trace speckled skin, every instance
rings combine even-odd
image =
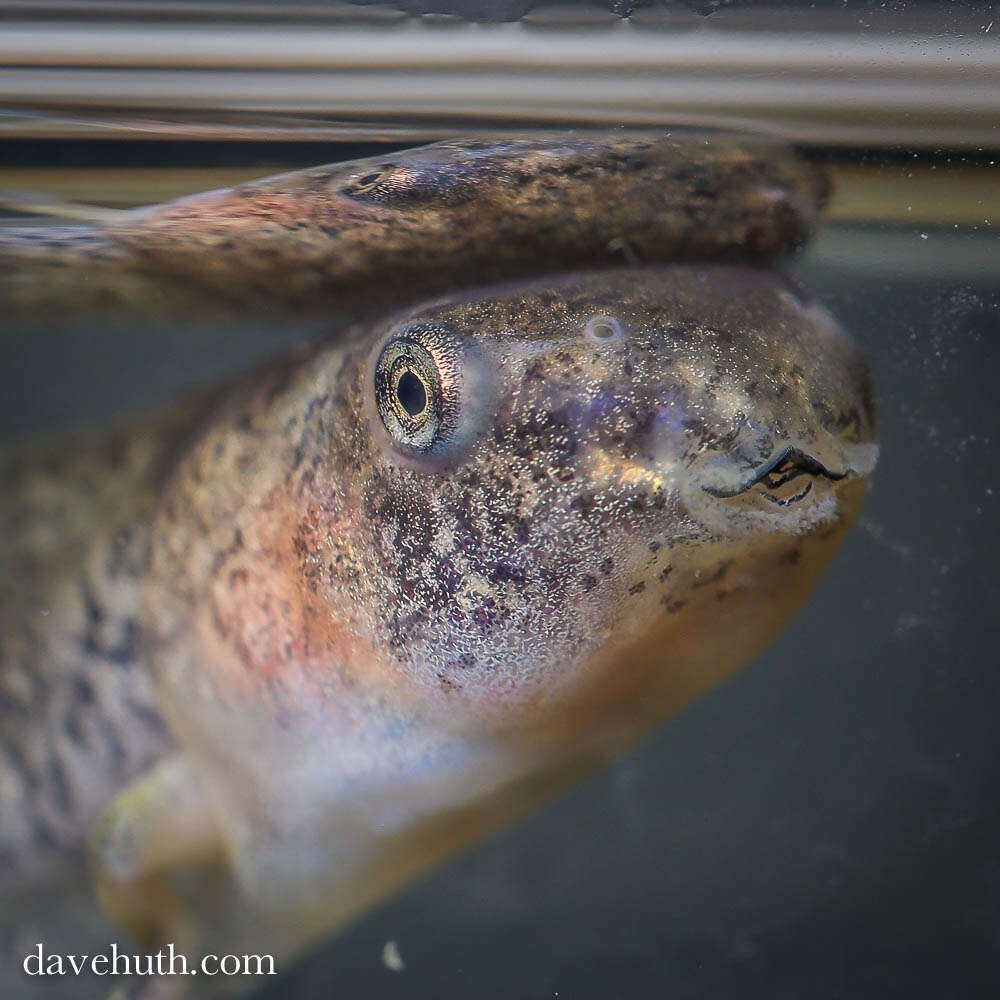
[[[177,410],[119,445],[116,516],[102,517],[76,572],[59,570],[68,599],[39,622],[24,648],[54,649],[50,623],[74,636],[88,622],[107,633],[126,615],[155,679],[155,698],[138,661],[124,665],[140,677],[144,710],[161,713],[163,745],[136,726],[142,754],[160,752],[160,765],[121,795],[96,828],[94,858],[108,908],[153,941],[255,942],[259,950],[293,951],[466,841],[502,823],[615,753],[741,662],[778,629],[808,590],[858,506],[875,459],[873,402],[866,368],[828,315],[771,272],[718,266],[614,269],[456,295],[298,352],[180,416]],[[424,344],[440,369],[445,429],[428,452],[393,438],[377,406],[375,376],[386,344]],[[159,871],[222,856],[244,901],[218,918],[135,911]],[[43,820],[62,811],[66,845],[92,817],[92,802],[82,807],[75,750],[62,757],[62,783],[16,759],[4,760],[4,789],[21,781],[20,808]],[[5,850],[26,870],[50,848],[19,821],[5,827]],[[88,781],[110,794],[128,769],[98,763]],[[51,752],[64,737],[62,716],[52,711],[36,742]],[[107,561],[119,544],[137,556],[122,579]],[[18,615],[40,614],[50,595],[28,590]],[[127,703],[110,694],[110,716],[128,722]],[[124,669],[99,642],[104,671]]]
[[[77,436],[40,450],[37,441],[0,451],[0,841],[0,887],[30,883],[45,875],[54,863],[79,850],[84,829],[107,803],[109,795],[151,764],[172,745],[156,704],[151,675],[142,658],[138,582],[148,569],[149,523],[159,493],[177,458],[177,451],[204,409],[193,400],[121,430]]]
[[[0,455],[0,876],[9,886],[37,881],[80,853],[87,830],[99,894],[107,909],[148,943],[292,953],[461,845],[512,818],[622,749],[693,696],[730,672],[781,626],[808,590],[855,512],[875,460],[872,393],[864,366],[832,320],[776,274],[717,265],[596,271],[468,292],[342,328],[230,387],[212,390],[123,431]],[[825,191],[816,175],[771,146],[722,138],[616,137],[448,143],[398,156],[369,183],[373,163],[317,169],[136,213],[111,226],[40,239],[26,232],[0,240],[17,265],[0,282],[8,304],[30,308],[41,266],[72,302],[87,259],[96,303],[158,306],[177,293],[284,306],[331,301],[358,313],[467,280],[606,258],[609,241],[625,237],[626,255],[765,259],[804,236]],[[380,397],[383,361],[399,343],[429,359],[438,372],[424,397],[439,426],[432,440],[401,438]],[[161,875],[219,863],[233,875],[227,893],[196,879],[186,911]]]
[[[363,316],[467,285],[568,268],[634,261],[717,259],[766,261],[803,240],[814,226],[828,190],[822,172],[796,158],[788,148],[765,139],[679,129],[669,133],[575,133],[454,140],[390,155],[296,172],[130,212],[98,225],[0,230],[0,303],[8,316],[98,309],[178,312],[210,309],[239,312],[275,309]]]

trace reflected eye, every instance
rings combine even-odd
[[[370,193],[374,190],[393,173],[395,167],[391,164],[385,164],[381,167],[367,172],[359,177],[353,179],[345,184],[342,190],[349,195],[362,195]]]
[[[446,329],[429,324],[413,324],[403,329],[382,348],[374,368],[374,398],[379,419],[395,444],[412,453],[424,454],[441,451],[458,432],[464,377],[462,349]]]

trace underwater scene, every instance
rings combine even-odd
[[[406,0],[386,5],[23,0],[0,14],[0,995],[22,998],[607,997],[994,997],[1000,987],[997,616],[1000,277],[995,228],[1000,199],[1000,58],[991,4],[566,3]]]

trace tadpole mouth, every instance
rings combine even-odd
[[[821,478],[836,482],[845,478],[846,473],[828,468],[817,459],[797,448],[789,446],[776,453],[764,463],[751,471],[749,475],[742,483],[731,489],[708,486],[702,488],[711,495],[723,499],[739,496],[753,491],[765,499],[780,506],[787,506],[805,499],[811,491],[815,480]]]

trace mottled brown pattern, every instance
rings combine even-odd
[[[18,312],[125,308],[152,311],[288,309],[368,314],[467,284],[540,273],[558,267],[606,265],[638,259],[644,261],[706,259],[767,260],[802,241],[814,226],[828,190],[822,174],[773,141],[680,129],[667,133],[581,133],[455,140],[381,157],[315,168],[127,213],[104,225],[0,231],[0,304]]]
[[[876,456],[870,387],[864,365],[830,318],[778,276],[746,268],[679,268],[603,271],[469,293],[408,311],[342,341],[301,353],[301,361],[241,387],[176,469],[154,522],[151,567],[144,589],[145,624],[170,726],[209,787],[244,889],[266,911],[277,888],[296,903],[304,937],[346,915],[454,845],[534,802],[545,790],[607,757],[732,669],[780,626],[802,598],[855,511]],[[463,356],[460,428],[423,455],[394,443],[380,418],[371,374],[385,344],[429,333]],[[594,316],[614,317],[622,335],[603,342],[587,334]],[[435,826],[460,805],[467,819],[452,829]],[[375,874],[363,859],[387,851]]]
[[[73,437],[55,444],[33,441],[0,453],[0,713],[0,885],[17,884],[41,875],[50,863],[79,849],[84,831],[118,788],[173,745],[162,723],[143,653],[138,583],[148,571],[150,518],[157,496],[193,424],[205,418],[207,400],[203,397],[124,430]]]
[[[462,298],[419,310],[420,327],[442,327],[462,342],[467,366],[487,372],[462,414],[463,431],[442,452],[423,457],[394,450],[371,405],[371,342],[390,335],[378,330],[349,348],[325,350],[276,396],[268,411],[243,402],[202,441],[174,481],[162,526],[164,581],[187,602],[200,602],[204,584],[191,583],[191,553],[206,545],[202,564],[233,583],[255,575],[246,560],[273,563],[292,579],[304,581],[318,616],[353,628],[420,687],[448,678],[452,689],[502,676],[512,691],[548,670],[535,648],[527,664],[523,640],[553,636],[545,657],[556,663],[585,645],[600,621],[612,620],[624,595],[661,588],[674,548],[707,543],[700,506],[720,508],[709,516],[724,530],[727,506],[710,500],[710,490],[742,497],[763,465],[790,447],[818,465],[810,511],[852,470],[848,445],[870,439],[873,418],[863,368],[838,333],[811,318],[781,279],[744,270],[611,271]],[[803,523],[804,510],[764,503],[760,512],[735,510],[731,531]],[[606,310],[619,318],[627,334],[617,343],[595,344],[583,334],[589,317]],[[280,676],[289,658],[279,644],[240,667]],[[731,559],[694,586],[721,581]],[[413,328],[406,314],[388,328]],[[238,614],[228,588],[225,614]],[[233,551],[234,530],[243,544]]]
[[[274,940],[280,929],[294,949],[459,845],[509,818],[609,756],[739,664],[785,620],[812,582],[856,508],[875,458],[870,386],[863,364],[829,317],[778,276],[757,270],[713,266],[610,270],[464,293],[298,350],[228,389],[183,405],[128,434],[6,456],[2,529],[3,844],[10,870],[27,879],[75,848],[99,806],[136,771],[170,751],[170,794],[192,798],[166,814],[194,815],[232,860],[236,881]],[[393,439],[374,398],[377,359],[402,339],[449,355],[440,386],[456,416],[423,452]],[[184,839],[162,824],[155,783],[114,805],[102,828],[132,830],[120,846],[107,834],[97,841],[100,865],[117,871],[135,851],[166,858]],[[215,923],[199,930],[214,944],[235,932]]]
[[[0,634],[0,848],[24,878],[76,848],[96,809],[116,793],[90,840],[103,903],[149,941],[176,940],[221,951],[244,947],[290,954],[455,849],[514,817],[616,753],[740,664],[782,626],[814,581],[859,506],[876,459],[874,398],[864,364],[831,317],[782,277],[758,268],[707,263],[585,271],[449,293],[305,345],[234,385],[172,409],[127,433],[2,458]],[[748,157],[746,144],[619,137],[449,144],[351,168],[319,169],[150,211],[134,258],[250,300],[267,284],[293,299],[362,276],[386,290],[380,303],[442,280],[436,262],[462,257],[447,279],[550,261],[565,264],[628,224],[631,244],[652,254],[767,255],[801,234],[820,190],[791,160]],[[223,859],[240,904],[182,913],[160,873]],[[812,194],[788,215],[786,192],[804,184]],[[635,205],[615,200],[630,176]],[[190,231],[208,239],[189,258]]]

